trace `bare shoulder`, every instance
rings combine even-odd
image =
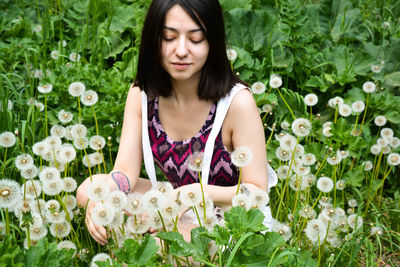
[[[139,87],[135,86],[134,87],[133,83],[128,92],[128,94],[126,102],[126,108],[135,112],[135,114],[140,115],[141,115],[141,91]]]
[[[229,109],[228,112],[227,117],[230,118],[230,117],[237,118],[241,118],[249,116],[253,116],[256,114],[258,117],[258,112],[256,104],[252,94],[249,90],[245,89],[240,91],[239,91],[233,99]]]

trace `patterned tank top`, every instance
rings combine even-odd
[[[213,104],[206,121],[198,133],[191,138],[183,141],[175,141],[169,138],[162,126],[158,114],[158,96],[157,98],[148,101],[148,131],[152,153],[156,164],[157,164],[175,188],[189,184],[199,182],[198,173],[189,169],[187,163],[189,156],[196,152],[204,152],[206,142],[213,126],[216,112],[216,103]],[[216,139],[211,163],[208,184],[224,186],[229,186],[237,184],[239,175],[238,169],[231,162],[230,154],[226,149],[222,141],[222,131],[220,130]]]

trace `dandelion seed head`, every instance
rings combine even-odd
[[[59,54],[60,54],[58,50],[54,50],[52,51],[51,51],[50,55],[52,59],[57,60],[59,56]]]
[[[292,135],[288,134],[286,134],[279,140],[281,148],[287,151],[292,151],[294,150],[297,143],[297,139]]]
[[[327,232],[327,226],[319,219],[313,219],[308,222],[306,227],[304,231],[308,239],[314,243],[322,243],[326,236]]]
[[[56,150],[62,147],[62,142],[60,138],[56,136],[51,135],[44,139],[44,143],[45,141],[49,147],[49,150]]]
[[[60,125],[55,125],[51,127],[50,132],[52,136],[55,136],[59,138],[63,138],[65,136],[65,132],[66,132],[64,127]]]
[[[31,240],[35,240],[35,241],[39,240],[47,235],[48,231],[46,227],[42,225],[40,226],[33,226],[29,228],[30,236]]]
[[[237,52],[233,49],[227,49],[226,52],[228,60],[232,61],[232,62],[236,60],[237,56]]]
[[[289,176],[291,176],[292,172],[292,171],[291,169],[289,173],[289,166],[287,165],[283,165],[279,167],[276,172],[279,179],[285,179]]]
[[[291,126],[291,128],[293,132],[296,136],[303,137],[308,136],[311,130],[311,125],[310,121],[304,118],[299,118],[295,120],[294,120]]]
[[[322,177],[318,179],[317,184],[317,188],[322,192],[329,193],[333,188],[333,181],[328,177]]]
[[[141,199],[142,197],[142,195],[138,193],[135,192],[127,194],[128,200],[126,207],[126,210],[130,213],[134,215],[136,215],[142,213],[144,210],[143,204]]]
[[[97,103],[98,99],[98,95],[95,91],[91,90],[86,90],[88,91],[84,91],[80,97],[82,104],[86,106],[92,106]]]
[[[73,62],[79,62],[81,57],[80,54],[76,53],[77,52],[72,52],[71,54],[70,52],[69,59]]]
[[[22,177],[28,180],[35,178],[38,174],[39,170],[38,169],[35,165],[32,165],[27,168],[24,168],[26,169],[20,171]]]
[[[363,223],[363,219],[360,215],[356,214],[352,214],[347,217],[349,227],[353,229],[354,230],[356,230],[362,227]]]
[[[77,204],[77,201],[75,196],[73,195],[65,195],[62,200],[63,200],[63,201],[65,205],[68,210],[72,210],[76,208]]]
[[[186,163],[189,169],[195,172],[201,172],[203,168],[203,159],[204,153],[202,152],[195,152],[189,156],[186,162]]]
[[[73,114],[70,112],[66,111],[63,109],[58,112],[58,118],[61,123],[66,124],[72,121],[73,117]]]
[[[289,150],[285,150],[281,147],[278,147],[275,152],[276,153],[276,157],[281,161],[288,161],[292,158],[292,154]]]
[[[376,87],[375,83],[371,82],[372,81],[368,81],[364,83],[362,87],[363,91],[367,93],[371,93],[375,92],[376,88]]]
[[[146,233],[150,226],[149,223],[149,219],[147,216],[147,218],[142,216],[142,217],[136,219],[136,221],[135,223],[135,218],[132,216],[128,218],[126,225],[127,229],[132,233],[137,234],[141,234]]]
[[[362,113],[360,112],[364,111],[365,107],[365,105],[363,101],[356,101],[354,102],[353,102],[351,107],[354,112],[357,113]]]
[[[238,206],[242,207],[246,209],[249,209],[249,203],[250,201],[249,196],[248,196],[244,194],[236,194],[232,199],[232,207],[236,207]]]
[[[371,236],[378,235],[379,235],[379,236],[383,234],[383,231],[381,227],[375,226],[371,228],[371,233],[370,231]]]
[[[382,70],[382,66],[380,65],[372,65],[371,67],[371,71],[375,73],[380,73]]]
[[[151,189],[143,195],[142,200],[146,210],[155,212],[159,210],[164,202],[166,202],[166,196],[162,193],[155,189]]]
[[[156,187],[157,190],[164,194],[168,196],[169,195],[171,194],[174,188],[173,187],[171,183],[169,182],[157,182]]]
[[[1,179],[0,182],[0,208],[5,209],[9,209],[13,207],[22,200],[21,187],[18,182],[8,179]]]
[[[390,128],[383,128],[380,133],[381,137],[384,138],[388,139],[393,138],[394,134],[394,131]]]
[[[8,148],[14,146],[16,142],[16,138],[14,134],[11,132],[4,132],[0,134],[0,146],[3,147]]]
[[[37,88],[39,92],[44,94],[49,93],[51,92],[53,88],[52,84],[42,84],[44,85],[39,85]]]
[[[123,225],[124,221],[124,213],[120,212],[116,212],[114,215],[113,219],[108,225],[109,227],[113,229],[117,229],[121,227]]]
[[[79,150],[82,150],[87,148],[89,144],[89,142],[87,138],[85,137],[82,137],[78,138],[74,138],[74,139],[73,143],[75,148]]]
[[[92,209],[91,216],[92,219],[95,224],[105,226],[111,223],[114,217],[116,211],[115,210],[111,204],[107,203],[99,203]]]
[[[115,211],[120,211],[125,208],[128,202],[128,199],[125,193],[119,190],[116,190],[109,193],[106,199],[106,203],[107,203],[112,206]]]
[[[287,131],[288,129],[289,131],[290,123],[288,123],[285,119],[280,125],[282,129]]]
[[[338,180],[336,183],[336,189],[339,190],[344,190],[345,186],[345,181],[343,180]]]
[[[269,196],[267,192],[262,190],[251,191],[249,198],[250,207],[260,209],[268,205],[269,201]]]
[[[78,82],[74,82],[69,85],[68,90],[69,94],[74,97],[78,97],[82,95],[85,91],[86,89],[85,85],[81,82],[77,81]]]
[[[400,139],[396,137],[392,137],[390,140],[389,144],[393,149],[397,149],[400,145]]]
[[[71,228],[70,224],[67,222],[65,221],[61,223],[54,223],[50,225],[49,229],[52,236],[59,238],[63,238],[69,235]]]
[[[75,124],[77,125],[73,125],[71,129],[71,134],[74,139],[78,139],[83,138],[86,136],[87,132],[87,127],[85,125],[81,124]]]
[[[110,191],[109,187],[108,187],[107,183],[101,180],[95,180],[90,183],[89,184],[87,188],[87,195],[89,199],[95,202],[99,202],[106,199]]]
[[[54,196],[62,192],[63,190],[64,184],[61,178],[56,178],[58,179],[53,179],[50,181],[45,181],[47,180],[42,181],[43,183],[43,188],[42,186],[43,191],[46,195],[53,196]]]
[[[58,250],[66,249],[68,250],[72,249],[73,250],[77,250],[76,245],[72,242],[68,240],[64,240],[60,242],[59,242],[57,246]]]
[[[22,196],[25,192],[25,196],[26,198],[35,199],[39,196],[40,196],[42,190],[40,181],[34,180],[30,180],[23,184],[21,190],[21,194]]]
[[[41,156],[45,154],[50,151],[50,148],[47,142],[42,141],[34,144],[32,148],[33,153],[38,156]]]
[[[270,77],[270,79],[269,84],[271,88],[277,88],[281,87],[281,86],[283,82],[282,83],[282,79],[279,75],[275,74],[272,74]]]
[[[314,154],[310,153],[306,153],[308,154],[304,154],[301,158],[303,164],[306,165],[312,165],[316,162],[316,158]]]
[[[42,183],[49,182],[54,180],[61,179],[61,177],[60,173],[56,168],[52,167],[44,167],[40,173],[39,175],[39,179],[40,179]]]
[[[351,199],[348,201],[348,205],[353,208],[358,206],[358,203],[356,199]]]
[[[234,165],[239,168],[241,168],[247,166],[252,161],[253,155],[251,151],[248,147],[242,146],[236,148],[235,149],[231,154],[231,160]]]
[[[46,217],[49,222],[52,223],[62,223],[66,221],[66,215],[64,211],[62,210],[60,211],[51,211],[47,213],[46,212]]]
[[[387,159],[388,160],[388,164],[392,166],[396,166],[400,164],[400,155],[397,153],[393,153],[389,154],[389,155]]]
[[[338,96],[337,96],[333,98],[328,101],[328,105],[333,108],[335,108],[337,106],[339,107],[344,104],[344,102],[343,98],[342,98]]]
[[[20,154],[22,155],[18,155],[15,160],[15,165],[20,171],[28,168],[34,164],[34,162],[32,156],[28,154]]]
[[[339,106],[339,114],[344,117],[347,117],[351,115],[352,109],[349,105],[345,104],[343,104]]]
[[[77,187],[77,183],[75,179],[71,177],[66,177],[62,179],[63,181],[64,186],[63,187],[64,192],[71,193],[75,191]]]
[[[292,237],[292,233],[290,227],[285,224],[281,223],[278,221],[274,219],[273,219],[271,227],[271,231],[278,233],[282,236],[285,241],[287,241]]]
[[[264,84],[265,83],[260,82],[260,81],[253,83],[251,87],[251,90],[253,94],[260,94],[264,93],[266,88]]]
[[[103,149],[106,143],[104,137],[97,135],[90,137],[89,146],[94,150],[99,150]]]
[[[317,95],[310,93],[311,94],[307,94],[304,98],[305,104],[308,106],[314,106],[318,103],[318,99]]]
[[[340,163],[342,159],[340,155],[340,153],[336,153],[336,154],[332,156],[328,156],[326,160],[327,160],[327,162],[331,165],[336,165]]]
[[[376,144],[375,144],[371,146],[370,151],[373,155],[379,155],[381,153],[382,149],[382,147]]]

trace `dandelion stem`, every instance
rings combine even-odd
[[[81,123],[82,122],[81,111],[80,101],[79,97],[77,97],[78,107],[78,123]]]
[[[6,222],[6,234],[7,236],[10,232],[9,216],[9,211],[7,207],[6,210],[5,214]]]
[[[97,119],[94,107],[92,104],[92,108],[95,122],[96,130],[96,134],[99,135],[99,131]]]
[[[237,195],[239,191],[241,182],[242,170],[242,168],[239,168],[239,176],[237,189],[236,194]]]
[[[278,87],[277,90],[282,99],[286,106],[289,110],[294,120],[296,119],[296,118],[292,110],[288,104],[280,91],[280,90]]]
[[[353,130],[353,134],[356,134],[357,125],[358,123],[359,113],[357,113],[356,118],[356,120],[355,125]]]
[[[203,204],[204,216],[204,220],[206,223],[206,207],[205,198],[203,186],[201,176],[201,172],[198,172],[199,179],[202,195]]]
[[[46,94],[44,94],[45,112],[45,137],[49,136],[48,135],[48,123],[47,108],[47,98]]]
[[[4,177],[5,174],[5,168],[6,164],[7,152],[7,146],[5,149],[5,153],[3,162],[2,173]]]

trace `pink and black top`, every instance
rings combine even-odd
[[[168,137],[161,124],[158,114],[158,96],[154,99],[148,100],[147,104],[148,130],[150,144],[155,163],[158,165],[175,188],[189,184],[199,182],[198,173],[189,169],[187,164],[187,160],[190,155],[196,152],[204,152],[206,143],[214,123],[217,104],[213,103],[206,121],[198,133],[191,138],[183,141],[174,141]],[[224,186],[236,185],[238,182],[239,173],[237,168],[231,162],[230,154],[222,143],[222,131],[220,130],[214,144],[214,149],[211,161],[208,184]]]

